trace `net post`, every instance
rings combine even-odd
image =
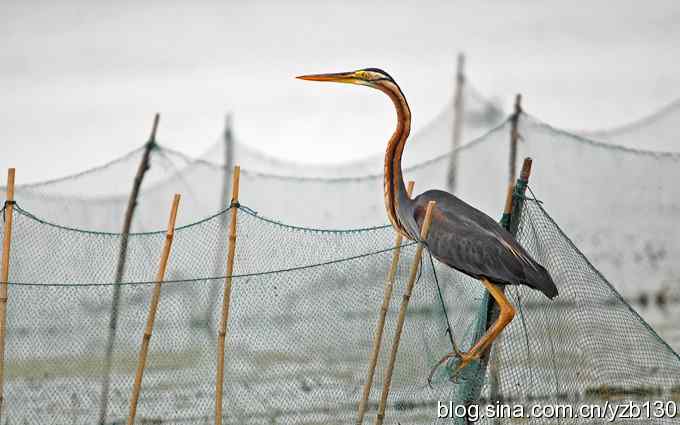
[[[5,348],[6,322],[6,317],[8,294],[10,251],[13,221],[14,198],[15,176],[15,169],[9,167],[7,181],[7,196],[4,209],[5,221],[4,219],[3,237],[2,260],[0,275],[1,282],[0,291],[0,420],[2,417],[4,402],[4,370]]]
[[[159,122],[160,116],[159,112],[154,115],[154,119],[149,139],[147,143],[149,145],[150,145],[149,149],[153,148],[156,143],[156,134]]]
[[[230,187],[233,183],[231,174],[233,167],[234,156],[233,129],[232,130],[233,117],[231,113],[228,113],[225,118],[225,123],[223,135],[224,150],[223,161],[223,176],[221,184],[219,211],[227,207],[230,196]],[[201,312],[201,326],[204,326],[210,338],[213,338],[217,330],[211,324],[210,319],[213,309],[213,305],[212,301],[218,299],[219,291],[219,287],[216,282],[210,282],[208,294],[208,299],[205,305],[205,311]],[[219,276],[222,271],[221,266],[225,264],[221,254],[224,247],[222,239],[220,245],[215,251],[214,276]],[[226,215],[220,215],[220,226],[226,226],[227,222]]]
[[[520,175],[515,185],[509,185],[502,219],[500,224],[514,236],[516,235],[525,192],[531,173],[532,159],[528,157],[524,159]],[[489,387],[489,403],[495,403],[499,398],[499,376],[497,366],[491,359],[492,344],[487,349],[481,356],[475,378],[471,380],[473,386],[465,398],[465,404],[476,403],[480,398],[484,377],[488,368],[492,377]],[[479,330],[482,334],[495,322],[500,313],[498,305],[489,294],[485,293],[482,303],[481,318],[483,326],[479,326]],[[465,423],[469,423],[469,419],[465,417]],[[501,291],[505,291],[505,287],[501,287]]]
[[[398,232],[395,239],[395,247],[393,252],[392,261],[384,287],[384,296],[373,338],[366,381],[363,389],[362,398],[359,404],[356,425],[362,425],[367,408],[369,395],[371,391],[376,367],[380,351],[385,322],[393,292],[395,279],[398,267],[400,256],[401,245],[403,241],[403,236]],[[409,181],[407,185],[407,193],[409,197],[413,194],[414,181]]]
[[[465,82],[464,65],[465,67],[465,56],[462,52],[458,54],[457,61],[456,81],[454,95],[452,133],[452,148],[449,160],[449,167],[447,175],[447,187],[450,192],[455,193],[456,187],[457,163],[458,149],[462,136],[462,128],[464,120],[464,103],[463,98]]]
[[[146,172],[150,167],[149,159],[151,151],[157,146],[156,135],[161,114],[155,113],[149,140],[145,143],[143,153],[133,182],[133,186],[128,201],[121,234],[121,239],[114,281],[109,323],[109,330],[107,338],[100,398],[99,425],[105,425],[107,415],[109,390],[113,356],[113,347],[115,343],[120,299],[121,284],[125,271],[127,253],[128,239],[140,189]]]
[[[524,197],[531,174],[533,159],[527,156],[524,160],[519,179],[517,181],[513,195],[513,210],[509,224],[508,229],[513,236],[515,236],[518,230],[519,222],[524,203]]]
[[[156,276],[155,283],[149,308],[146,325],[141,344],[136,372],[130,402],[130,408],[127,421],[127,425],[134,425],[137,407],[149,346],[161,293],[161,285],[164,279],[170,253],[174,236],[176,218],[180,199],[180,194],[175,194],[173,200],[164,243],[160,259],[159,267]]]
[[[234,153],[233,128],[233,118],[231,113],[228,113],[225,119],[224,140],[224,175],[221,206],[225,206],[230,197],[229,189],[232,184],[230,171],[232,170],[233,166]]]
[[[509,159],[509,178],[508,183],[513,184],[516,178],[517,156],[517,146],[519,139],[519,133],[518,128],[519,118],[522,112],[521,102],[522,98],[522,94],[517,94],[515,98],[514,109],[513,115],[511,117],[511,127]]]
[[[416,280],[424,246],[423,242],[427,239],[430,227],[433,209],[437,206],[435,201],[428,202],[426,213],[422,224],[420,236],[420,243],[418,243],[410,271],[409,278],[400,306],[394,339],[391,346],[389,359],[386,371],[375,424],[382,425],[384,420],[387,400],[388,397],[397,354],[409,302]]]
[[[229,232],[229,240],[225,279],[224,284],[222,306],[218,336],[215,402],[215,425],[222,425],[223,395],[225,344],[229,316],[232,286],[232,279],[237,233],[237,224],[240,175],[240,166],[236,165],[233,170],[231,212]]]

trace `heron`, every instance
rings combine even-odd
[[[559,293],[550,273],[530,255],[511,234],[496,221],[481,211],[448,192],[440,190],[428,190],[412,198],[407,193],[404,182],[401,161],[411,128],[411,111],[405,96],[400,87],[388,73],[378,68],[363,68],[355,71],[297,76],[303,80],[361,85],[379,90],[388,96],[395,106],[397,118],[396,127],[387,144],[384,160],[384,199],[387,216],[393,228],[407,239],[418,241],[420,228],[424,219],[428,202],[435,201],[429,233],[424,242],[434,258],[456,270],[481,282],[499,307],[499,314],[496,320],[476,342],[466,351],[462,351],[453,343],[453,351],[448,353],[436,363],[428,379],[429,384],[436,369],[454,356],[459,360],[451,376],[456,376],[470,364],[480,358],[513,319],[516,311],[505,295],[503,287],[507,285],[523,285],[539,291],[552,300]]]

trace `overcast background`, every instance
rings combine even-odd
[[[680,3],[676,1],[456,1],[353,1],[331,2],[309,1],[176,2],[166,1],[3,1],[0,18],[0,167],[17,166],[18,182],[36,181],[78,171],[107,161],[141,145],[147,138],[154,112],[162,112],[159,143],[197,156],[219,138],[226,112],[234,112],[236,136],[242,142],[280,157],[315,162],[349,160],[380,152],[394,124],[391,106],[381,93],[358,87],[314,84],[293,79],[294,75],[378,66],[388,70],[400,83],[412,106],[416,130],[436,115],[451,97],[456,53],[464,50],[468,58],[467,76],[482,94],[501,100],[507,108],[515,92],[523,92],[526,110],[556,126],[568,128],[601,128],[624,123],[649,113],[680,96]]]

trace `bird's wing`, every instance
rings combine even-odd
[[[485,277],[497,283],[514,284],[524,284],[540,290],[550,297],[556,295],[557,291],[547,271],[531,257],[509,232],[500,226],[495,220],[449,193],[441,191],[429,191],[420,195],[415,199],[413,215],[419,229],[424,219],[427,203],[433,200],[437,203],[432,215],[432,222],[427,240],[432,254],[441,261],[458,270],[475,277]]]

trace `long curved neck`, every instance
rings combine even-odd
[[[411,113],[407,102],[399,87],[392,83],[379,86],[380,90],[387,94],[393,102],[397,113],[397,126],[388,143],[385,154],[384,171],[384,194],[386,210],[391,223],[396,230],[407,238],[411,238],[407,229],[407,224],[402,220],[400,212],[405,210],[412,202],[406,190],[401,165],[401,160],[405,145],[410,132],[411,120]]]

